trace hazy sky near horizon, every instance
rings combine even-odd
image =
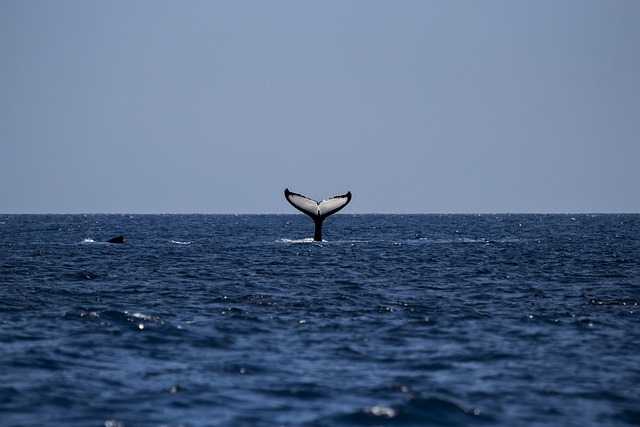
[[[296,213],[281,196],[284,187],[318,198],[351,190],[355,197],[345,212],[640,212],[640,0],[450,1],[83,1],[0,1],[0,213],[42,213],[109,212]]]

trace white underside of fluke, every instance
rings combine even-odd
[[[319,217],[326,217],[338,211],[346,206],[351,199],[351,193],[349,192],[343,195],[335,196],[318,202],[303,195],[287,191],[285,189],[285,197],[295,208],[308,215],[314,218]]]

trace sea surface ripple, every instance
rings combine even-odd
[[[0,215],[0,425],[5,426],[308,426],[392,425],[396,426],[541,425],[567,426],[640,425],[640,215],[337,215],[327,220],[324,243],[310,242],[313,224],[301,215]],[[120,233],[129,239],[125,245],[100,243]]]

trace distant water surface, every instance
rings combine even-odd
[[[0,215],[0,426],[64,425],[69,426],[336,426],[381,425],[407,426],[530,425],[569,426],[640,425],[640,215],[338,215],[326,221],[324,243],[312,243],[313,225],[304,215],[223,216],[219,215]],[[100,242],[122,233],[130,240],[125,246]]]

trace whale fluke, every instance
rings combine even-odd
[[[126,240],[124,236],[120,235],[112,238],[107,241],[109,243],[123,244],[126,243]]]
[[[341,210],[350,202],[352,197],[351,192],[342,195],[338,195],[318,202],[303,195],[285,189],[284,194],[287,201],[294,207],[305,214],[311,217],[315,224],[314,241],[322,241],[322,224],[325,218]]]

